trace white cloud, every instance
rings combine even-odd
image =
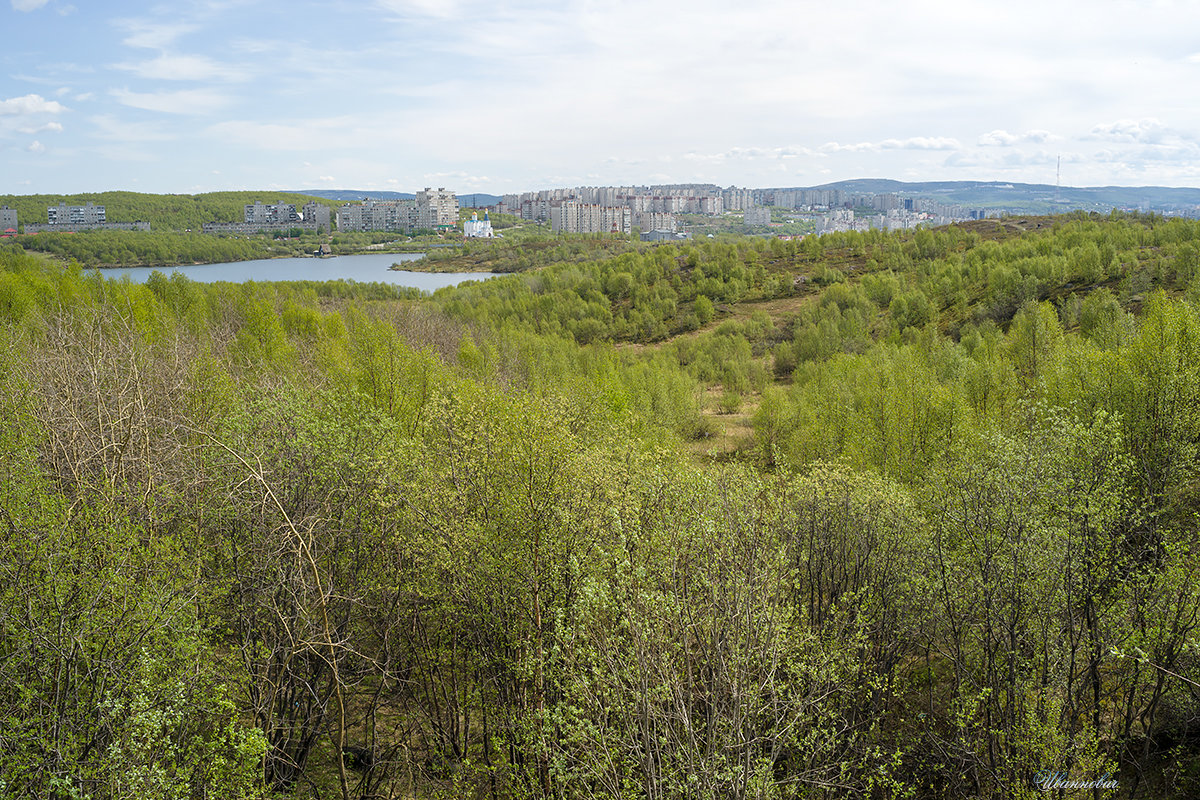
[[[111,95],[121,104],[135,108],[172,114],[203,115],[213,112],[227,105],[230,99],[214,90],[202,89],[145,93],[134,92],[127,89],[110,90]]]
[[[982,146],[989,146],[1004,147],[1011,146],[1019,141],[1020,137],[1003,130],[995,130],[979,137],[978,144]]]
[[[68,110],[56,101],[47,100],[39,95],[35,94],[30,94],[20,97],[12,98],[5,100],[0,100],[0,116],[7,115],[28,115],[40,113],[47,113],[56,114]]]
[[[990,147],[1009,147],[1021,143],[1043,143],[1056,140],[1061,138],[1045,130],[1031,130],[1021,134],[1014,134],[1004,130],[994,130],[989,133],[980,136],[977,143],[981,146]]]
[[[805,147],[789,146],[780,146],[776,147],[734,147],[722,152],[708,154],[692,152],[686,153],[681,157],[685,160],[695,162],[723,163],[729,161],[744,161],[790,159],[800,157],[825,157],[823,153]]]
[[[876,142],[865,142],[846,144],[835,142],[830,142],[823,145],[820,150],[827,153],[850,152],[869,152],[874,153],[892,150],[956,150],[961,149],[961,144],[957,139],[946,137],[912,137],[904,140],[891,138]]]
[[[161,24],[148,22],[141,20],[119,20],[114,24],[130,32],[122,43],[130,47],[150,49],[162,49],[173,43],[178,38],[197,29],[195,25],[187,24]]]
[[[880,149],[887,150],[956,150],[961,148],[961,144],[957,139],[946,137],[915,137],[904,140],[888,139],[880,143]]]
[[[28,152],[32,153],[37,154],[43,153],[46,149],[44,145],[39,141],[35,140],[26,148]]]
[[[151,60],[135,63],[120,63],[113,66],[118,69],[131,72],[143,78],[163,80],[206,80],[217,79],[234,81],[243,80],[247,77],[245,70],[222,64],[203,56],[163,54]]]
[[[49,122],[39,126],[29,126],[18,128],[18,132],[25,134],[36,134],[44,132],[50,132],[61,133],[64,129],[60,123],[56,122]]]
[[[362,119],[356,116],[316,117],[299,121],[261,122],[250,120],[231,120],[211,125],[205,132],[221,140],[248,147],[270,151],[310,152],[323,155],[343,149],[346,141],[370,141],[389,142],[401,139],[394,132],[395,120],[380,114],[373,122],[373,127],[364,126]]]
[[[93,135],[100,139],[124,143],[162,141],[174,140],[174,136],[164,131],[160,124],[141,122],[127,122],[113,115],[96,115],[88,119],[95,127]]]
[[[1091,138],[1122,142],[1136,142],[1150,144],[1159,144],[1170,138],[1178,139],[1179,137],[1171,131],[1160,120],[1153,118],[1146,118],[1138,120],[1122,119],[1114,122],[1098,124],[1091,129]]]
[[[12,7],[18,11],[29,12],[43,7],[49,0],[12,0]]]
[[[460,12],[460,4],[454,0],[377,0],[376,5],[383,10],[406,17],[419,16],[441,19],[448,19],[458,16]]]

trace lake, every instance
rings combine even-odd
[[[155,269],[169,276],[173,272],[179,272],[196,282],[227,282],[308,280],[321,281],[344,279],[359,282],[380,282],[429,291],[471,280],[482,280],[493,277],[494,273],[434,273],[391,271],[391,264],[419,260],[423,254],[417,253],[386,254],[373,253],[323,258],[282,258],[187,266],[148,268],[114,268],[99,270],[105,277],[117,278],[126,274],[134,283],[143,283]]]

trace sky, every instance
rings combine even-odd
[[[844,179],[988,180],[1085,186],[1200,186],[1200,4],[1192,0],[960,0],[858,0],[852,3],[767,0],[179,0],[166,4],[121,0],[0,0],[0,194],[60,194],[114,190],[187,194],[228,189],[364,189],[412,192],[426,186],[497,194],[563,186],[704,183],[750,187],[812,186]]]

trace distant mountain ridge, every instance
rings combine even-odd
[[[336,190],[314,189],[304,189],[302,190],[294,190],[294,193],[319,197],[325,199],[346,202],[360,201],[365,199],[378,200],[415,200],[415,194],[390,191],[368,190],[356,190],[340,189]]]
[[[1104,186],[1100,187],[1077,187],[991,181],[952,181],[906,182],[888,179],[853,179],[807,187],[779,187],[773,191],[820,190],[835,189],[850,193],[894,194],[911,197],[931,197],[948,204],[1011,210],[1026,213],[1048,213],[1082,209],[1088,211],[1107,211],[1113,208],[1174,211],[1200,207],[1200,188],[1147,186],[1141,187]]]

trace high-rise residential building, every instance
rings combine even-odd
[[[643,211],[633,213],[633,224],[643,232],[654,231],[662,231],[674,233],[677,228],[677,220],[674,215],[658,212]]]
[[[0,208],[0,234],[10,231],[16,231],[18,228],[18,218],[16,209],[10,209],[7,205]]]
[[[744,209],[744,224],[750,226],[766,226],[770,224],[771,220],[771,213],[769,208],[760,206],[753,206]]]
[[[731,186],[722,191],[722,196],[726,210],[742,210],[753,204],[752,191]]]
[[[426,186],[425,190],[416,193],[417,221],[415,226],[420,229],[424,228],[431,229],[453,227],[458,224],[459,214],[459,206],[455,193],[440,187],[435,191]]]
[[[629,234],[632,229],[632,215],[628,207],[604,206],[570,200],[566,200],[552,205],[550,216],[552,230],[556,233],[612,233]]]
[[[873,209],[884,211],[888,211],[900,208],[902,204],[900,198],[895,194],[878,194],[873,197],[870,204]]]

